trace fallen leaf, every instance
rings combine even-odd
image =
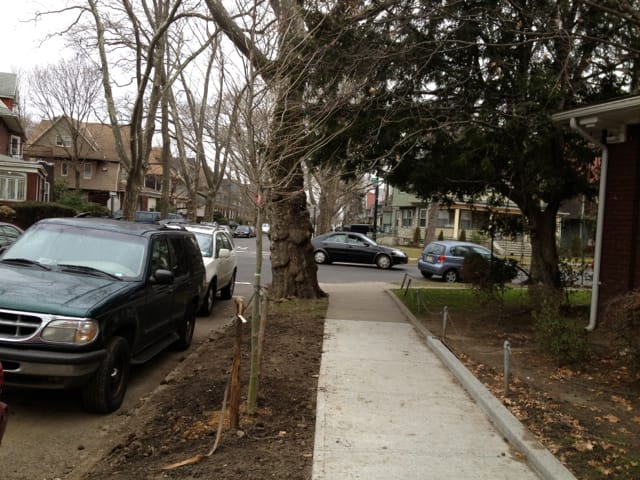
[[[616,403],[620,404],[628,412],[633,410],[633,408],[630,401],[627,399],[620,397],[621,396],[612,395],[612,400]]]
[[[619,423],[620,421],[620,419],[616,416],[612,414],[607,414],[609,415],[605,415],[603,418],[611,423]]]
[[[574,442],[574,448],[577,450],[581,452],[592,451],[594,447],[593,443],[591,441],[587,440],[581,440]]]

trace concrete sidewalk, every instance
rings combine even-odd
[[[380,283],[354,284],[323,284],[322,288],[330,295],[318,389],[316,430],[312,480],[362,479],[367,480],[436,479],[571,479],[575,478],[516,421],[452,355],[439,351],[439,342],[413,326],[410,313],[386,290],[389,285]]]

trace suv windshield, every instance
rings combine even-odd
[[[144,239],[135,236],[100,230],[50,224],[34,226],[25,232],[2,257],[3,261],[15,260],[36,262],[42,265],[56,267],[60,265],[85,267],[104,272],[122,279],[137,278],[141,277],[144,263],[146,245]]]

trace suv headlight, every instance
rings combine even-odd
[[[98,324],[95,320],[87,319],[58,319],[50,322],[42,331],[41,338],[45,341],[53,343],[60,343],[78,345],[85,345],[92,342],[97,337],[99,330]]]

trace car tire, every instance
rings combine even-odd
[[[443,281],[444,281],[448,283],[454,283],[458,281],[459,280],[459,276],[458,272],[454,269],[450,269],[445,272],[442,277]]]
[[[109,339],[106,348],[106,354],[99,367],[82,390],[82,402],[85,409],[92,413],[111,413],[120,407],[124,399],[128,383],[130,368],[130,360],[129,345],[124,338],[115,336]]]
[[[211,282],[206,292],[205,297],[201,306],[197,313],[201,316],[209,316],[215,303],[215,298],[217,293],[216,282],[215,277]]]
[[[391,258],[387,255],[379,255],[376,259],[376,266],[381,269],[387,269],[391,268],[393,264],[392,263]]]
[[[315,252],[314,253],[314,259],[317,264],[325,264],[330,263],[328,257],[326,253],[320,250],[319,250]]]
[[[196,316],[194,313],[195,309],[193,305],[189,305],[186,310],[182,320],[178,328],[178,339],[174,345],[175,350],[182,351],[187,350],[191,345],[195,328]]]
[[[234,271],[232,275],[232,277],[230,281],[225,287],[221,289],[221,298],[225,300],[228,300],[232,298],[234,291],[235,287],[236,275],[236,271]]]
[[[431,278],[433,274],[427,272],[421,271],[422,276],[426,279],[430,279]]]

